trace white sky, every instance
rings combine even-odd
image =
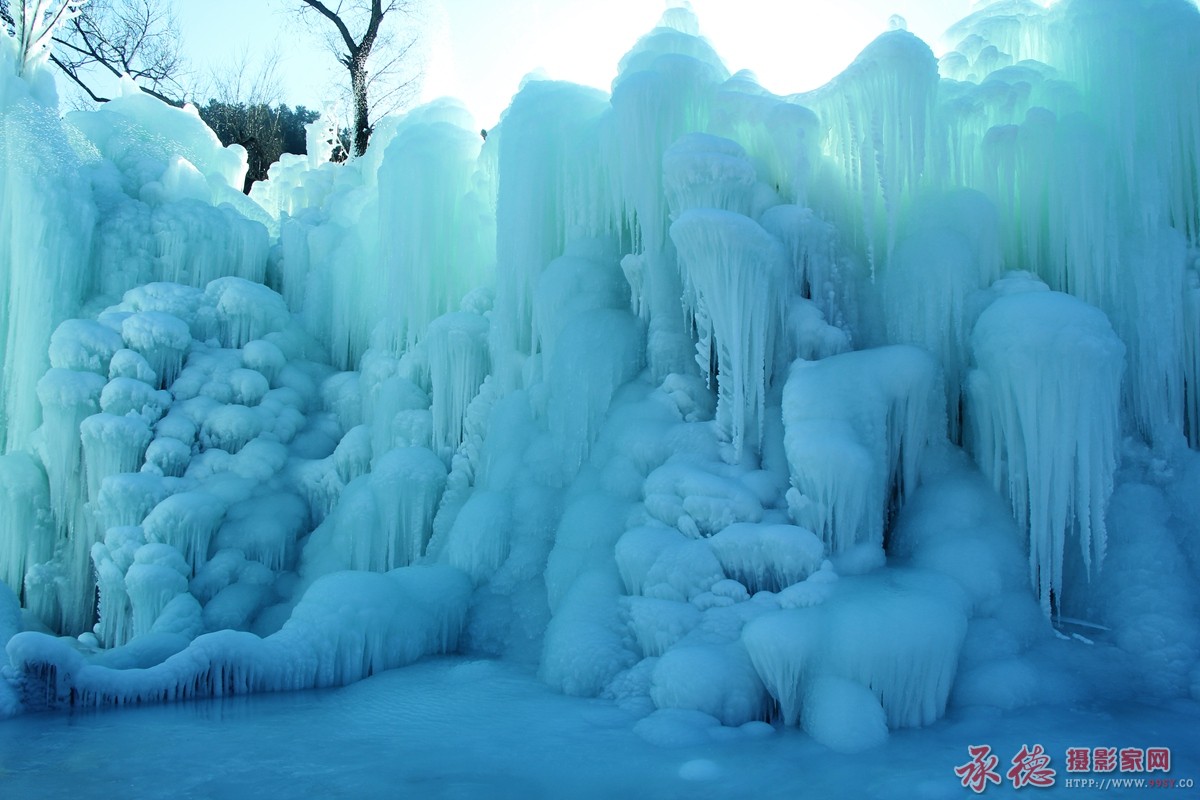
[[[426,44],[425,99],[449,94],[464,100],[482,126],[491,127],[516,91],[523,76],[538,69],[550,77],[609,89],[618,61],[639,36],[651,29],[669,3],[655,0],[415,0],[421,5]],[[702,30],[731,71],[751,69],[767,89],[781,94],[816,88],[843,69],[873,38],[887,29],[892,14],[904,16],[910,29],[940,53],[939,38],[949,25],[971,12],[972,0],[691,0]],[[288,10],[299,5],[298,0],[173,0],[193,68],[202,74],[212,64],[236,63],[244,51],[253,56],[265,47],[279,47],[285,102],[317,108],[340,76],[331,56],[309,35],[287,20]]]

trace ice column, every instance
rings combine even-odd
[[[663,189],[663,158],[669,147],[685,134],[707,130],[713,93],[729,73],[706,41],[695,35],[697,25],[688,12],[681,11],[639,41],[623,59],[613,88],[611,121],[616,150],[612,155],[627,227],[634,233],[634,253],[624,266],[632,273],[637,312],[649,323],[647,356],[656,380],[686,369],[690,347],[679,303],[682,285],[668,239],[668,205]]]
[[[79,632],[90,626],[92,609],[92,577],[89,557],[90,543],[87,539],[88,525],[84,510],[87,496],[80,431],[84,420],[99,410],[99,399],[106,380],[96,373],[51,368],[38,383],[38,396],[43,406],[43,424],[40,430],[39,454],[45,467],[49,483],[51,510],[57,523],[59,540],[71,542],[72,561],[63,567],[67,570],[64,597],[70,598],[71,607],[64,607],[61,625],[65,631]]]
[[[925,43],[906,31],[898,30],[883,34],[870,44],[842,74],[815,93],[804,97],[826,126],[824,151],[841,169],[846,192],[845,205],[838,214],[838,220],[864,244],[873,269],[889,262],[902,212],[910,199],[925,182],[934,163],[929,156],[939,78],[936,61]]]
[[[376,462],[369,478],[370,486],[375,498],[384,545],[381,562],[372,567],[379,571],[385,571],[415,563],[423,555],[432,531],[433,520],[446,485],[447,469],[441,460],[426,448],[402,447],[390,451]]]
[[[493,337],[498,379],[505,390],[518,385],[522,360],[534,349],[533,295],[539,273],[554,259],[560,255],[572,230],[595,225],[594,219],[603,215],[598,209],[610,201],[593,183],[599,166],[590,162],[597,155],[596,133],[597,121],[606,108],[604,96],[595,90],[558,82],[531,81],[517,94],[493,136],[498,139],[499,173],[496,218],[496,292]]]
[[[378,289],[385,291],[396,316],[395,328],[403,347],[410,348],[423,337],[430,323],[438,316],[456,310],[463,295],[484,282],[492,222],[483,196],[475,190],[475,175],[481,142],[478,132],[447,122],[416,121],[403,125],[388,147],[379,173],[380,269],[385,285]]]
[[[35,459],[24,453],[14,453],[0,456],[0,578],[19,598],[23,591],[26,567],[49,560],[53,554],[55,535],[49,514],[50,498],[45,472]]]

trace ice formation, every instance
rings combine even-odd
[[[915,488],[926,448],[942,434],[944,416],[937,364],[926,352],[910,346],[896,346],[851,352],[812,362],[801,360],[794,363],[783,392],[784,439],[793,487],[788,499],[794,521],[819,533],[831,552],[837,554],[859,543],[882,545],[887,519]]]
[[[1113,486],[1121,381],[1126,350],[1101,312],[1069,295],[1034,290],[997,298],[980,316],[971,337],[976,366],[968,381],[969,411],[973,427],[972,446],[981,468],[1010,499],[1018,523],[1029,528],[1030,576],[1045,609],[1050,610],[1052,594],[1062,592],[1064,548],[1068,533],[1077,535],[1086,571],[1099,567],[1105,551],[1105,507]],[[1043,375],[1039,382],[1054,385],[1054,391],[1030,392],[1027,388],[1030,375]]]
[[[343,684],[439,652],[512,659],[561,692],[602,697],[641,719],[634,729],[653,741],[766,722],[797,726],[831,749],[849,752],[879,744],[889,729],[929,725],[954,705],[1009,708],[1050,698],[1031,665],[1059,627],[1093,613],[1112,635],[1103,645],[1148,676],[1114,691],[1174,698],[1200,688],[1193,517],[1200,421],[1200,189],[1198,185],[1200,13],[1184,0],[1065,0],[1051,7],[1010,0],[982,7],[958,25],[942,60],[897,21],[830,84],[806,95],[772,96],[746,72],[730,75],[687,9],[675,8],[621,60],[611,93],[530,77],[485,142],[462,106],[442,100],[378,123],[368,154],[344,164],[327,163],[330,118],[310,127],[310,155],[286,157],[244,197],[245,152],[220,146],[192,109],[170,109],[130,87],[100,110],[59,115],[48,71],[0,34],[0,581],[0,642],[7,641],[0,715],[27,708],[130,703]],[[1157,553],[1174,565],[1158,586],[1146,564]]]

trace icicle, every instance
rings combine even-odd
[[[1194,448],[1200,448],[1200,274],[1194,269],[1189,269],[1186,273],[1184,295],[1184,319],[1183,362],[1186,405],[1185,410],[1185,422],[1189,445]]]
[[[496,213],[496,289],[493,337],[498,379],[507,391],[518,383],[523,358],[531,354],[534,346],[533,294],[538,274],[562,252],[568,235],[578,228],[597,228],[606,211],[603,191],[588,172],[596,147],[592,130],[606,106],[603,93],[561,82],[528,81],[514,98],[493,138],[498,138],[499,180]]]
[[[189,568],[177,549],[164,543],[149,543],[138,548],[124,578],[131,609],[130,639],[148,633],[169,603],[177,596],[187,592]]]
[[[105,647],[116,647],[128,642],[134,633],[131,601],[126,588],[125,575],[134,563],[139,548],[146,543],[142,528],[135,527],[115,527],[108,530],[103,540],[92,547],[92,558],[96,571],[99,594],[99,622],[96,630],[98,638]]]
[[[170,545],[183,555],[187,568],[186,577],[193,576],[208,559],[210,544],[220,526],[226,511],[226,504],[214,495],[200,491],[184,491],[170,496],[158,503],[142,522],[147,541]]]
[[[869,45],[845,71],[823,88],[802,98],[818,115],[827,130],[823,150],[841,170],[845,188],[845,206],[836,209],[836,221],[843,230],[852,231],[857,244],[863,245],[873,271],[890,261],[901,217],[909,201],[923,186],[932,167],[935,107],[938,84],[937,62],[926,44],[906,31],[894,30],[882,35]],[[839,195],[832,186],[820,199],[827,204]]]
[[[412,347],[423,338],[432,320],[457,308],[461,297],[484,281],[489,258],[485,248],[492,238],[483,197],[475,189],[475,176],[481,143],[475,124],[461,108],[462,125],[438,120],[427,122],[418,115],[403,121],[387,149],[379,173],[379,275],[384,276],[377,290],[392,299],[391,313],[404,350]]]
[[[926,447],[943,433],[945,421],[939,371],[929,354],[914,347],[898,345],[837,355],[817,362],[797,361],[792,368],[783,395],[784,440],[793,488],[788,494],[789,509],[795,523],[819,534],[833,555],[862,542],[881,547],[887,518],[916,487]]]
[[[182,369],[183,359],[192,341],[190,329],[186,323],[174,316],[163,312],[146,311],[131,315],[122,322],[121,329],[123,338],[128,347],[144,357],[159,380],[157,388],[168,388]]]
[[[462,439],[464,418],[468,405],[491,370],[491,362],[488,346],[489,323],[485,318],[469,312],[456,312],[440,317],[429,326],[426,350],[429,360],[433,422],[433,450],[447,461]]]
[[[597,309],[582,313],[566,324],[555,345],[554,361],[547,366],[546,379],[549,389],[546,413],[550,431],[560,439],[563,449],[562,462],[568,473],[573,474],[590,450],[614,395],[618,388],[635,377],[642,370],[645,344],[640,323],[627,310]]]
[[[144,420],[131,416],[118,416],[103,413],[90,416],[82,422],[80,428],[87,487],[88,499],[94,501],[98,496],[104,479],[115,474],[135,471],[141,466],[144,454],[152,436],[149,428]]]
[[[913,210],[913,221],[907,228],[882,279],[888,337],[890,342],[918,345],[936,356],[944,375],[948,429],[952,441],[961,441],[960,398],[969,362],[969,332],[974,320],[976,295],[999,277],[1000,255],[995,212],[988,200],[978,193],[964,190],[923,198]]]
[[[726,440],[732,442],[734,462],[741,460],[743,449],[757,451],[761,438],[766,392],[772,378],[775,342],[781,325],[785,256],[779,242],[750,219],[727,211],[692,210],[683,213],[671,227],[671,236],[679,251],[681,268],[685,279],[685,301],[703,305],[703,315],[694,308],[698,328],[712,332],[716,354],[718,397],[717,419]],[[702,363],[702,368],[710,370],[710,363]]]
[[[812,210],[793,205],[777,205],[763,212],[759,219],[760,225],[782,243],[789,259],[789,289],[816,304],[831,325],[845,326],[847,300],[845,280],[840,273],[834,226],[818,218]]]
[[[1105,548],[1105,510],[1112,490],[1119,440],[1118,414],[1125,349],[1102,312],[1070,296],[1055,292],[1027,292],[1000,297],[981,314],[970,339],[977,367],[968,380],[971,449],[982,470],[1009,499],[1019,524],[1029,532],[1029,574],[1047,616],[1052,612],[1051,594],[1062,595],[1065,539],[1072,533],[1078,535],[1083,563],[1089,575],[1100,568]]]
[[[26,568],[49,560],[53,554],[55,534],[50,516],[50,495],[45,472],[35,459],[24,453],[0,454],[0,579],[19,596],[24,590]]]
[[[431,533],[435,513],[446,485],[447,470],[443,462],[429,450],[422,448],[397,448],[377,459],[369,478],[380,519],[379,534],[386,544],[382,562],[371,568],[384,571],[416,563],[422,557]]]

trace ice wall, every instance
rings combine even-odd
[[[329,348],[334,364],[343,369],[357,368],[368,348],[382,349],[397,357],[423,337],[431,320],[459,309],[466,295],[486,284],[495,253],[492,200],[494,189],[478,159],[482,139],[469,113],[457,101],[441,100],[414,110],[401,118],[382,120],[373,134],[372,151],[342,168],[295,157],[272,166],[268,181],[256,185],[250,194],[275,215],[281,256],[267,280],[302,318],[308,330]]]
[[[948,32],[948,41],[958,49],[942,60],[945,75],[970,82],[944,85],[950,163],[962,166],[964,181],[988,194],[1000,213],[1002,252],[1007,267],[1033,270],[1054,290],[1070,293],[1106,312],[1127,347],[1129,363],[1123,390],[1142,437],[1163,442],[1182,426],[1186,387],[1193,385],[1184,350],[1184,270],[1188,264],[1186,250],[1197,242],[1195,182],[1191,178],[1200,110],[1192,86],[1200,21],[1192,4],[1175,0],[1117,3],[1074,0],[1043,8],[1030,3],[997,3],[978,11]]]
[[[825,206],[863,250],[872,269],[890,262],[904,208],[919,191],[933,182],[938,164],[935,160],[936,131],[934,124],[938,83],[937,63],[927,45],[907,31],[895,30],[880,36],[840,75],[827,86],[799,100],[815,109],[826,131],[822,147],[827,158],[826,169],[838,170],[814,201]]]
[[[15,41],[0,33],[0,196],[0,372],[3,376],[3,398],[0,404],[0,450],[28,449],[32,432],[40,420],[35,384],[47,365],[45,350],[55,324],[74,312],[89,295],[95,281],[87,266],[97,208],[91,198],[81,159],[76,153],[69,134],[59,123],[53,90],[41,79],[35,84],[19,79]]]
[[[601,93],[573,85],[531,79],[514,98],[498,129],[491,134],[498,173],[496,191],[496,323],[492,346],[497,355],[498,379],[512,387],[520,382],[524,359],[534,352],[538,335],[533,296],[540,273],[563,252],[569,236],[583,235],[601,213],[596,206],[607,207],[607,198],[595,189],[596,160],[595,121],[607,106]]]

